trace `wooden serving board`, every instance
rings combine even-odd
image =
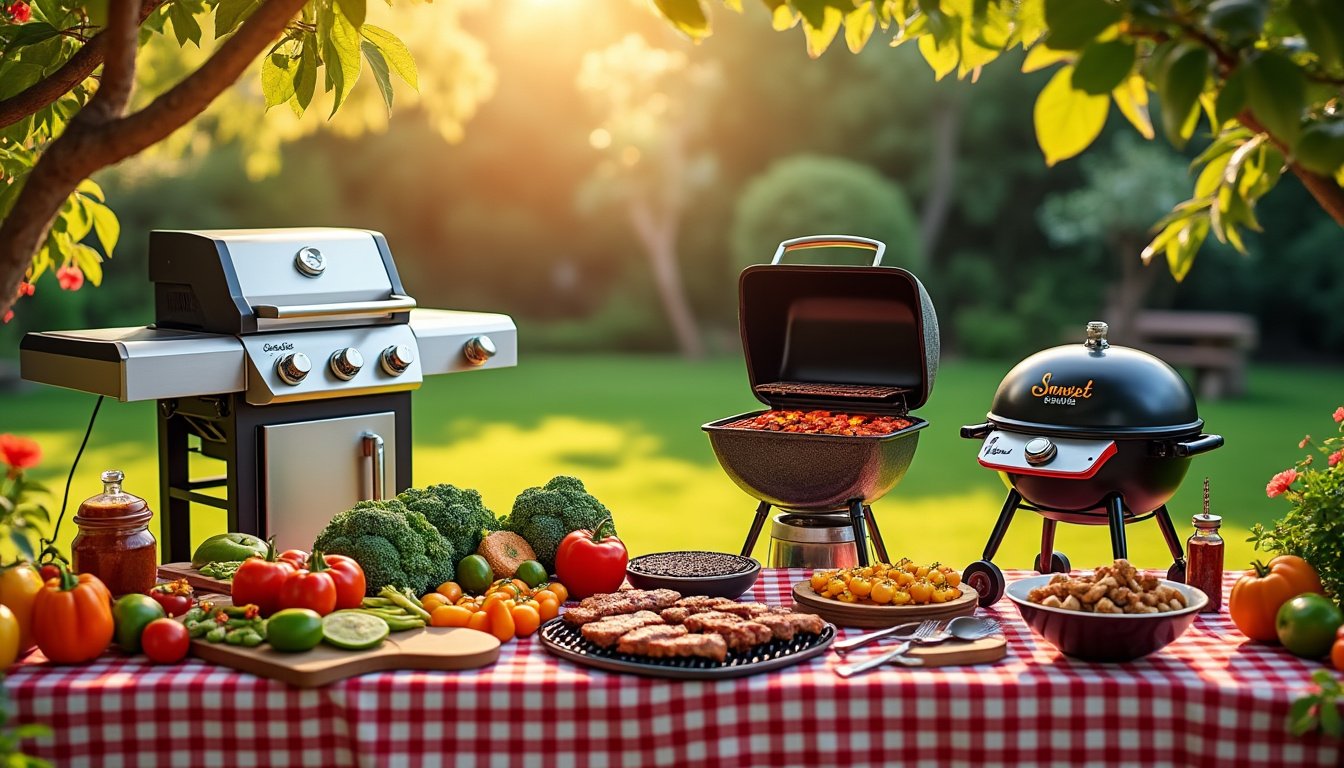
[[[421,629],[393,632],[379,648],[363,651],[342,650],[323,643],[307,652],[288,653],[275,650],[267,644],[252,648],[192,639],[191,654],[208,662],[284,682],[300,688],[320,687],[335,681],[376,671],[395,670],[457,670],[474,669],[492,664],[499,655],[500,641],[490,634],[470,629],[425,627]],[[216,606],[229,604],[227,599],[216,601]]]
[[[217,594],[227,595],[231,594],[231,582],[210,577],[204,576],[188,562],[180,562],[178,563],[169,563],[158,566],[158,578],[166,580],[186,579],[188,583],[194,590]]]
[[[978,604],[978,593],[963,585],[961,597],[948,602],[914,606],[885,606],[868,604],[846,603],[820,596],[812,588],[809,581],[803,581],[794,585],[792,592],[798,610],[818,615],[838,626],[866,628],[882,628],[929,619],[949,619],[959,616],[972,614]]]
[[[956,666],[989,663],[995,662],[1005,657],[1007,653],[1007,642],[1005,636],[998,635],[978,640],[966,642],[954,640],[931,646],[917,646],[908,651],[909,656],[921,659],[924,667]],[[850,656],[855,656],[853,651]]]

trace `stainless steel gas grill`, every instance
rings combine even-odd
[[[190,558],[190,505],[199,504],[227,511],[229,530],[275,536],[280,547],[307,547],[329,518],[359,500],[393,495],[411,484],[410,393],[429,375],[516,365],[516,328],[510,317],[500,314],[419,309],[403,287],[385,240],[380,233],[350,229],[306,228],[302,229],[206,231],[154,231],[149,240],[149,274],[154,287],[155,323],[148,327],[31,333],[21,343],[21,374],[27,380],[133,401],[158,400],[161,540],[170,561]],[[191,478],[187,460],[196,452],[223,463],[223,474]]]

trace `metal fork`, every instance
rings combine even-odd
[[[921,644],[927,642],[937,642],[947,635],[948,621],[924,621],[906,641],[895,646],[891,650],[864,661],[853,664],[845,665],[835,668],[838,675],[848,678],[881,666],[892,661],[896,661],[909,666],[921,666],[923,662],[917,659],[903,657],[914,644]]]
[[[921,622],[909,622],[862,635],[842,641],[834,643],[831,649],[841,655],[877,640],[889,636],[902,636],[898,634],[903,630],[920,627]],[[901,639],[908,639],[907,636]]]

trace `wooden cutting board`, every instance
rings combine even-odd
[[[210,577],[204,576],[188,562],[162,564],[158,568],[158,578],[166,580],[186,579],[189,585],[198,591],[227,595],[231,594],[231,582]]]
[[[1005,657],[1007,653],[1007,642],[1005,636],[998,635],[970,642],[950,641],[938,645],[915,647],[909,652],[910,656],[922,659],[924,667],[954,666],[993,663]],[[849,653],[849,657],[854,657],[858,651]]]
[[[792,592],[797,610],[818,615],[838,626],[866,628],[882,628],[929,619],[948,619],[973,613],[978,604],[978,594],[968,587],[962,587],[962,595],[955,600],[927,605],[889,606],[846,603],[822,597],[815,592],[807,580],[794,585]]]
[[[490,634],[470,629],[425,627],[421,629],[391,633],[379,648],[363,651],[342,650],[323,643],[310,651],[295,653],[278,652],[265,643],[253,649],[197,639],[191,641],[192,655],[212,663],[305,688],[318,687],[343,679],[376,671],[395,670],[461,670],[479,668],[493,663],[499,655],[500,641]],[[226,598],[215,602],[217,606],[229,604]]]

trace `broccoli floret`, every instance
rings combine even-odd
[[[483,503],[480,494],[473,489],[460,489],[450,484],[437,484],[424,489],[408,489],[397,497],[409,509],[422,513],[442,535],[452,547],[455,560],[476,552],[485,533],[499,529],[499,520]]]
[[[532,546],[540,562],[550,571],[554,571],[556,551],[562,539],[572,531],[582,529],[594,530],[611,515],[610,511],[586,490],[579,479],[567,476],[557,476],[543,486],[526,489],[516,498],[510,515],[502,521],[503,529],[519,534]]]
[[[410,510],[397,500],[361,501],[348,511],[337,514],[319,534],[313,547],[328,553],[346,555],[359,562],[365,574],[368,595],[373,596],[385,585],[408,587],[421,593],[452,577],[453,551],[422,514]],[[440,578],[446,568],[449,578]]]

